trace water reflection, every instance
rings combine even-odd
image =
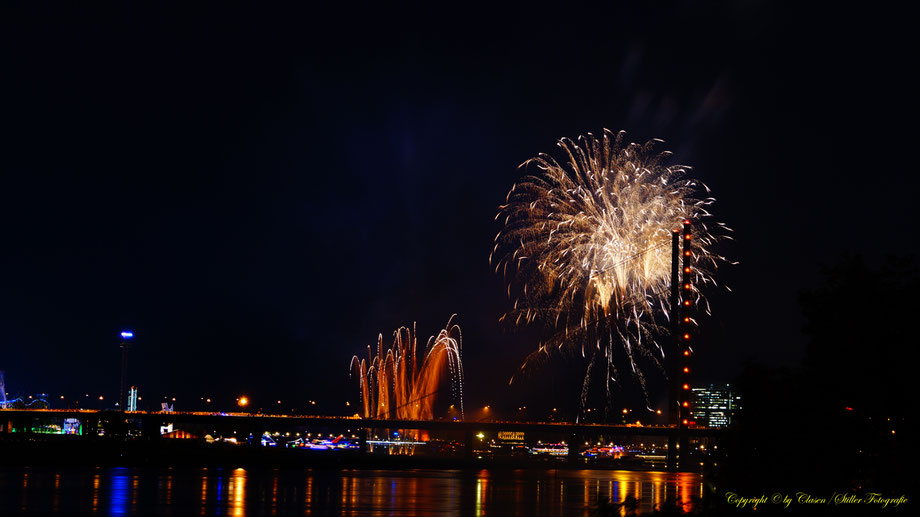
[[[22,510],[26,510],[29,506],[28,501],[29,473],[28,470],[22,474],[22,493],[21,506]]]
[[[92,509],[93,513],[97,512],[99,508],[99,493],[101,482],[101,474],[96,473],[93,475],[92,492]]]
[[[278,499],[278,488],[279,484],[278,473],[276,469],[273,474],[271,506],[271,515],[273,516],[277,515]]]
[[[83,514],[182,516],[195,514],[240,517],[248,515],[412,515],[416,516],[465,515],[485,516],[514,514],[539,516],[590,515],[600,507],[617,508],[622,516],[630,506],[643,515],[679,502],[689,512],[702,490],[702,479],[697,474],[590,470],[360,470],[128,469],[24,469],[0,468],[0,515],[15,513],[41,515],[53,512]]]
[[[129,488],[129,478],[127,474],[127,469],[123,468],[112,469],[112,474],[110,482],[109,515],[125,515],[128,511],[128,504],[129,498],[128,494]]]
[[[60,473],[55,473],[54,490],[54,497],[53,501],[52,510],[55,514],[59,511],[59,507],[60,497],[59,497],[61,485],[61,477]]]
[[[244,503],[245,499],[246,481],[246,470],[239,468],[232,473],[230,488],[231,486],[232,499],[230,507],[230,515],[237,517],[243,517],[245,514],[245,507]]]
[[[485,515],[485,507],[487,500],[487,496],[489,489],[489,482],[488,471],[483,470],[479,472],[479,476],[477,480],[476,489],[476,494],[475,515],[480,516]]]
[[[172,502],[173,494],[173,476],[171,469],[167,469],[165,473],[157,476],[156,478],[157,494],[157,504],[162,506],[167,509]]]
[[[131,475],[131,498],[130,505],[132,514],[137,514],[138,498],[139,480],[139,476],[135,475]]]
[[[201,485],[200,508],[200,513],[202,516],[207,515],[207,505],[208,483],[208,477],[206,474],[206,468],[205,471],[201,476]]]

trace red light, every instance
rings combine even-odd
[[[689,267],[685,267],[684,270],[685,273],[689,273],[691,272],[691,268]]]
[[[683,422],[684,425],[687,425],[688,424],[688,420],[686,419],[684,419]]]
[[[690,334],[689,333],[685,333],[684,335],[684,339],[687,340],[691,339],[690,338]]]
[[[685,219],[683,222],[684,225],[688,225],[691,224],[689,219]]]
[[[846,407],[844,408],[848,411],[852,411],[854,409],[850,407]]]
[[[686,256],[690,256],[691,254],[692,253],[688,250],[684,252],[685,257]]]
[[[683,401],[683,406],[686,407],[690,406],[689,405],[689,403],[685,401],[684,403]]]
[[[688,384],[684,384],[683,387],[684,390],[689,390],[689,386]]]
[[[685,300],[684,303],[685,306],[690,306],[691,302],[689,300]]]
[[[689,317],[685,317],[683,321],[686,323],[689,323],[690,322],[690,318]]]
[[[684,238],[686,239],[684,240],[691,240],[691,234],[686,234]]]
[[[684,285],[684,289],[688,290],[691,289],[691,284],[688,283]]]
[[[679,232],[679,231],[680,230],[676,228],[671,231],[676,234]]]
[[[689,356],[690,354],[691,353],[687,350],[685,350],[683,354],[685,356]]]
[[[689,369],[688,367],[684,367],[683,369],[684,373],[689,373]]]

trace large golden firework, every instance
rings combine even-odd
[[[372,353],[371,345],[367,347],[368,359],[351,358],[351,372],[358,377],[365,418],[392,418],[408,420],[429,420],[433,418],[435,399],[442,387],[444,377],[448,376],[452,398],[459,403],[461,418],[463,414],[463,402],[462,393],[463,373],[461,360],[462,338],[459,326],[453,323],[452,315],[446,326],[435,336],[430,337],[419,362],[415,328],[401,327],[395,331],[392,347],[384,348],[382,333],[378,335],[376,356]]]
[[[535,166],[538,170],[513,186],[495,218],[504,224],[496,239],[490,261],[505,278],[514,307],[503,318],[511,318],[515,324],[543,320],[559,331],[550,343],[559,347],[576,346],[590,350],[591,360],[585,380],[585,393],[598,352],[602,352],[608,368],[607,385],[617,377],[613,359],[615,342],[621,344],[632,373],[644,387],[644,377],[635,360],[640,353],[660,367],[665,352],[655,339],[661,335],[660,317],[668,318],[671,263],[671,232],[687,218],[693,222],[696,257],[694,291],[708,312],[708,308],[698,288],[715,282],[712,273],[723,259],[710,248],[729,231],[722,223],[713,223],[707,208],[715,199],[696,195],[709,189],[698,181],[685,177],[689,167],[665,164],[671,153],[653,151],[658,139],[643,144],[624,143],[624,132],[614,133],[605,129],[602,137],[581,136],[575,141],[564,137],[557,142],[566,159],[563,165],[545,153],[524,162],[521,167]],[[544,344],[535,354],[547,351]]]

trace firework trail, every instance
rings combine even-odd
[[[462,419],[463,411],[463,373],[461,360],[462,338],[460,327],[453,323],[454,314],[438,334],[429,338],[420,362],[417,357],[417,341],[415,328],[401,327],[395,331],[393,344],[385,350],[382,334],[378,335],[376,357],[371,346],[367,347],[367,359],[352,358],[350,365],[351,372],[358,378],[365,418],[393,418],[411,420],[429,420],[433,418],[434,403],[444,375],[449,375],[453,399],[458,401]]]
[[[583,406],[593,370],[600,356],[607,372],[605,382],[609,404],[610,382],[620,382],[614,362],[614,348],[622,348],[630,373],[638,380],[646,397],[644,374],[636,359],[643,356],[661,370],[665,353],[656,338],[667,331],[660,318],[668,318],[671,259],[671,231],[687,219],[694,221],[696,256],[694,294],[709,313],[709,308],[698,288],[715,283],[712,273],[725,259],[712,251],[713,245],[731,231],[721,223],[713,223],[707,209],[715,200],[710,197],[696,197],[699,191],[710,192],[701,182],[685,177],[689,167],[663,164],[671,153],[652,150],[658,139],[642,145],[623,142],[625,132],[614,133],[605,129],[602,137],[581,136],[575,141],[564,137],[557,142],[566,160],[563,165],[545,153],[524,162],[521,167],[535,166],[538,170],[513,186],[495,218],[504,224],[495,238],[490,263],[504,276],[514,308],[501,318],[511,320],[516,325],[540,320],[556,330],[555,337],[528,358],[522,367],[548,352],[548,346],[581,348],[582,356],[591,356],[582,391]]]

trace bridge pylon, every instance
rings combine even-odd
[[[671,380],[670,384],[669,423],[678,429],[677,437],[669,436],[668,444],[667,465],[669,470],[685,467],[689,457],[688,429],[690,420],[690,378],[693,349],[691,345],[694,332],[692,321],[692,313],[695,302],[693,283],[693,266],[692,225],[690,220],[684,220],[681,229],[672,230],[671,306],[671,323],[670,327],[673,345],[669,371]]]

